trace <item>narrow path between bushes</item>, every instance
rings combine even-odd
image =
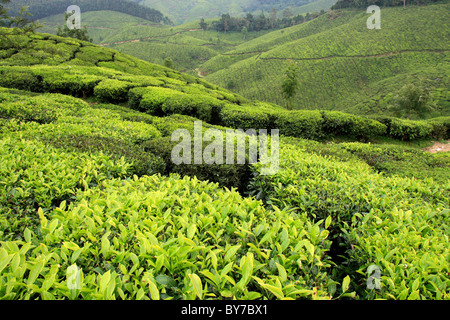
[[[433,146],[430,147],[425,149],[425,151],[426,151],[433,154],[435,153],[442,152],[450,152],[450,140],[446,140],[448,141],[446,143],[438,142],[434,142]]]

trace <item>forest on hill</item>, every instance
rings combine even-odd
[[[348,307],[360,300],[449,300],[450,152],[429,152],[437,140],[445,148],[450,142],[448,27],[443,11],[448,10],[448,2],[427,5],[383,8],[382,30],[367,30],[367,12],[356,9],[331,10],[310,21],[276,31],[262,30],[247,33],[203,30],[198,21],[180,26],[154,25],[151,21],[114,11],[86,11],[86,23],[98,28],[93,37],[104,46],[71,37],[38,32],[37,26],[7,15],[0,0],[0,19],[17,27],[0,27],[0,300],[173,300],[180,304],[152,303],[150,311],[165,310],[166,314],[184,315],[180,306],[195,306],[194,300],[243,304],[265,306],[272,300],[298,300],[294,303],[280,302],[280,315],[291,306],[304,311],[304,300],[340,300]],[[175,69],[177,63],[211,72],[200,76]],[[197,66],[198,47],[207,47],[211,56]],[[136,57],[140,54],[151,60],[177,56],[158,65]],[[60,18],[53,15],[46,20],[57,24]],[[106,18],[112,15],[120,20],[116,25]],[[269,102],[274,96],[280,103]]]
[[[28,12],[33,15],[33,19],[40,19],[65,12],[70,5],[77,5],[85,11],[95,11],[106,10],[115,11],[127,14],[151,21],[155,23],[169,24],[173,23],[159,11],[148,7],[137,4],[135,1],[127,0],[116,0],[112,1],[108,0],[97,0],[93,1],[89,0],[20,0],[9,3],[7,6],[11,10],[10,14],[15,15],[19,13],[22,6],[28,6]]]

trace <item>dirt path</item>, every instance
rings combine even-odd
[[[425,149],[428,152],[434,154],[434,153],[443,152],[449,152],[450,150],[450,141],[449,139],[446,143],[436,142],[435,142],[433,146]]]
[[[206,76],[204,75],[203,75],[199,68],[196,68],[195,70],[197,73],[199,77],[203,78]]]

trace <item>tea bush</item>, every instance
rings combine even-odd
[[[192,94],[188,95],[184,94],[176,94],[178,95],[173,95],[164,102],[162,106],[162,110],[166,115],[175,114],[179,114],[192,116],[209,123],[215,124],[219,124],[219,114],[225,104],[225,103],[215,98],[209,96],[198,94]]]
[[[35,141],[25,141],[21,133],[15,133],[15,138],[4,137],[0,142],[0,156],[1,160],[0,171],[0,236],[3,241],[10,240],[23,239],[23,234],[26,228],[36,231],[40,222],[36,211],[39,207],[47,211],[61,201],[71,199],[79,189],[88,189],[103,180],[118,177],[125,177],[129,172],[130,165],[126,163],[121,159],[113,161],[103,155],[90,155],[83,153],[64,152]]]
[[[323,122],[323,118],[320,111],[294,111],[282,113],[278,114],[275,120],[275,128],[279,129],[281,135],[303,138],[316,140],[324,138],[322,130]]]
[[[221,122],[224,126],[233,128],[246,130],[251,129],[268,129],[274,127],[273,121],[268,113],[259,110],[255,108],[235,106],[230,105],[223,108],[220,114]]]
[[[128,97],[128,93],[129,89],[133,87],[132,83],[115,79],[108,79],[100,82],[94,89],[94,95],[100,100],[104,102],[123,102],[127,101]]]
[[[153,87],[147,87],[146,93],[143,95],[139,105],[139,110],[144,111],[152,115],[159,116],[165,115],[162,110],[162,106],[166,100],[172,97],[173,95],[180,94],[180,92],[169,88]]]
[[[325,254],[330,242],[326,240],[328,232],[322,222],[313,224],[305,216],[278,209],[271,211],[265,209],[259,201],[242,198],[236,191],[224,191],[215,185],[187,178],[151,176],[138,179],[105,181],[102,186],[77,194],[77,201],[68,205],[64,202],[57,208],[48,212],[39,211],[39,233],[26,229],[22,241],[2,241],[0,249],[0,297],[10,299],[155,299],[274,299],[291,298],[328,299],[336,293],[336,283],[328,278],[329,263]],[[79,288],[67,287],[73,271],[80,272]],[[334,290],[327,291],[328,283]]]
[[[324,120],[323,127],[324,134],[328,137],[333,136],[346,136],[361,140],[367,141],[378,136],[382,136],[386,134],[387,127],[376,120],[373,120],[359,116],[335,111],[322,111],[321,113]]]
[[[349,262],[358,265],[354,279],[354,284],[361,299],[430,300],[448,300],[450,296],[449,264],[448,260],[449,250],[448,228],[450,211],[447,204],[447,209],[424,207],[411,210],[394,208],[386,211],[372,211],[366,215],[356,214],[353,223],[347,226],[349,241],[353,244],[353,249],[348,251]],[[380,270],[379,288],[370,289],[366,287],[367,271],[370,265],[376,265]]]
[[[280,149],[280,170],[276,175],[270,176],[257,175],[250,185],[250,189],[257,198],[262,199],[269,205],[294,208],[298,212],[304,212],[317,221],[331,217],[334,223],[330,229],[330,239],[336,244],[330,254],[334,260],[344,262],[336,270],[341,270],[350,275],[353,287],[360,298],[414,299],[429,298],[437,299],[448,298],[448,278],[444,275],[448,270],[448,261],[443,257],[448,255],[448,236],[446,232],[449,214],[450,186],[448,179],[441,184],[429,179],[423,180],[395,177],[385,177],[374,172],[366,164],[351,158],[346,161],[336,162],[334,158],[328,158],[304,152],[294,139],[285,139]],[[384,289],[380,291],[366,289],[364,273],[371,264],[379,266],[383,271],[382,281]],[[400,266],[404,261],[409,267],[403,271]],[[257,174],[260,169],[259,163],[255,168]]]

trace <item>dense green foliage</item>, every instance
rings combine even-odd
[[[320,109],[344,111],[362,115],[377,114],[385,114],[394,115],[395,95],[407,84],[419,85],[428,79],[430,94],[430,102],[436,105],[436,109],[425,113],[426,118],[449,115],[448,99],[449,91],[448,75],[449,71],[448,60],[449,44],[447,16],[442,13],[448,11],[448,2],[424,6],[408,6],[404,9],[396,7],[383,8],[381,30],[367,30],[366,22],[369,16],[364,10],[339,10],[331,11],[309,22],[281,30],[274,31],[244,43],[203,63],[199,68],[205,75],[207,80],[236,92],[250,99],[256,99],[285,105],[282,87],[284,72],[290,59],[299,65],[298,77],[299,87],[290,104],[296,109]],[[413,118],[418,119],[417,115],[412,113]]]
[[[105,0],[95,0],[97,1],[81,0],[21,0],[20,3],[13,3],[9,5],[12,13],[17,13],[19,10],[19,5],[25,5],[29,7],[29,12],[33,15],[34,19],[41,19],[52,15],[59,14],[66,11],[69,6],[74,5],[78,5],[84,11],[111,10],[128,14],[158,23],[171,23],[171,21],[160,12],[154,9],[140,5],[134,1],[126,0],[117,0],[113,1]]]
[[[83,41],[44,34],[19,35],[10,33],[10,42],[1,42],[0,73],[0,298],[11,299],[294,299],[449,299],[448,237],[450,186],[447,173],[450,166],[450,154],[428,155],[412,144],[408,147],[404,141],[448,137],[449,117],[417,121],[386,117],[372,118],[325,110],[288,110],[270,103],[252,101],[200,79]],[[280,169],[273,176],[261,175],[261,162],[230,165],[175,165],[170,156],[176,141],[171,141],[174,129],[185,129],[192,134],[197,119],[204,119],[203,131],[213,128],[223,133],[228,129],[280,129]],[[368,289],[366,282],[372,264],[380,269],[379,289]],[[326,143],[331,138],[352,141],[334,144]],[[383,141],[390,143],[368,144],[354,141]]]
[[[249,13],[255,16],[261,15],[261,12],[268,14],[275,8],[277,11],[277,17],[289,19],[293,13],[317,12],[321,10],[326,10],[330,8],[334,2],[332,1],[327,1],[287,0],[279,0],[275,1],[271,0],[194,0],[187,2],[181,2],[174,0],[159,1],[157,0],[142,0],[141,3],[152,8],[159,10],[169,16],[176,24],[180,24],[199,20],[199,17],[203,17],[206,19],[219,17],[223,14],[229,14],[235,17],[242,17]],[[314,10],[307,11],[309,8]],[[304,10],[303,7],[309,7]]]

